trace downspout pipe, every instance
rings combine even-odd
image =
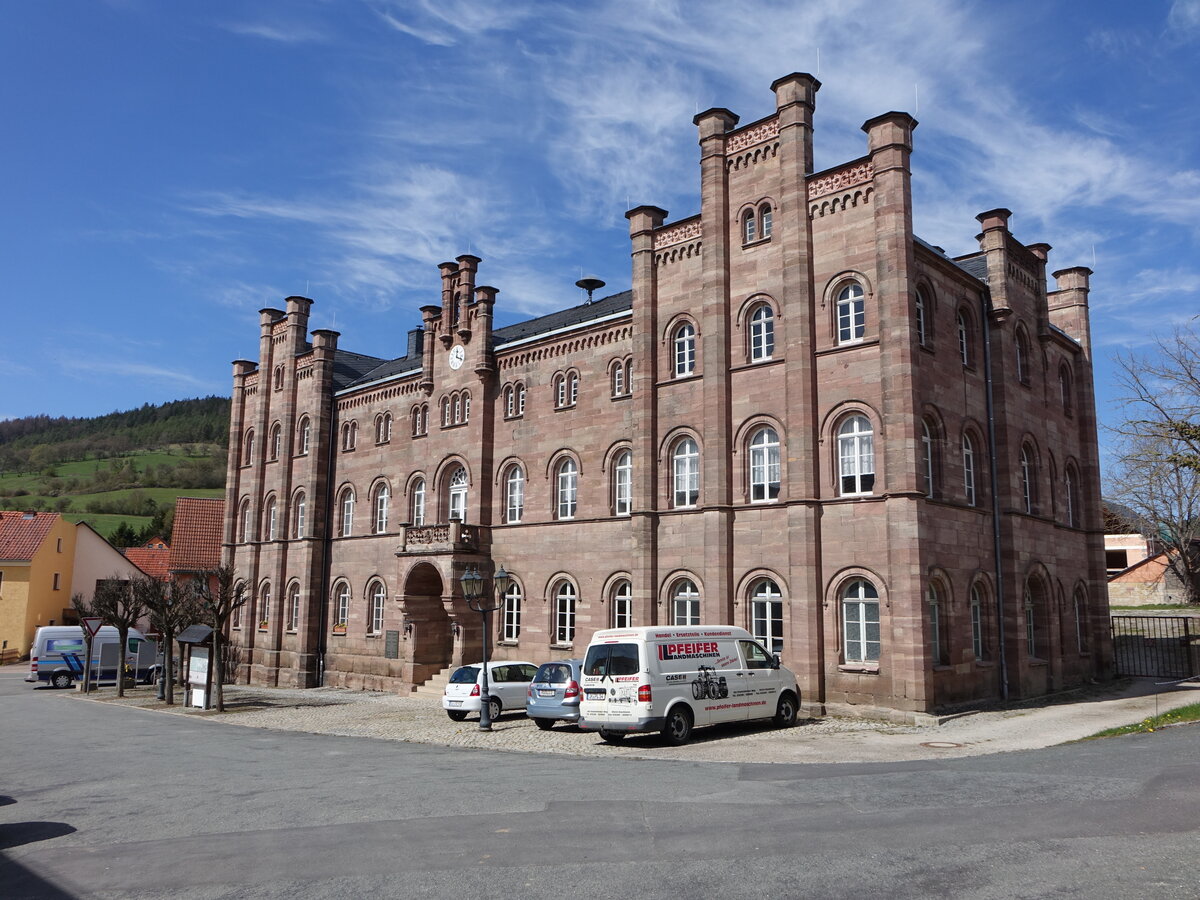
[[[985,288],[980,300],[983,343],[989,473],[989,480],[991,497],[995,590],[995,602],[1002,699],[1007,701],[1009,697],[1009,683],[1005,635],[1004,598],[1004,581],[1001,551],[1002,547],[997,445],[991,343],[991,293]]]
[[[317,683],[319,687],[325,686],[325,660],[329,624],[328,615],[330,600],[331,548],[333,534],[334,506],[336,486],[334,478],[334,467],[337,449],[337,427],[336,404],[331,394],[327,399],[329,404],[328,421],[329,432],[327,442],[326,475],[326,492],[323,540],[322,544],[320,618],[317,651]]]

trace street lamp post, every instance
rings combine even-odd
[[[482,640],[483,672],[481,690],[480,731],[492,731],[488,674],[489,650],[489,614],[501,607],[503,597],[511,583],[511,577],[502,566],[496,571],[493,580],[495,591],[495,604],[489,604],[484,595],[484,577],[473,565],[463,575],[460,580],[469,608],[481,614],[483,631]]]

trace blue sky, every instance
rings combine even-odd
[[[441,2],[65,0],[5,3],[0,55],[3,110],[0,265],[6,338],[0,360],[0,418],[37,414],[84,415],[230,390],[230,360],[256,353],[257,310],[297,293],[315,298],[313,325],[342,331],[342,346],[381,357],[399,356],[421,305],[438,301],[437,263],[469,251],[483,257],[479,281],[499,287],[499,324],[580,302],[580,272],[603,277],[610,293],[630,285],[626,209],[644,203],[665,207],[674,220],[697,212],[696,111],[723,105],[750,122],[773,111],[772,80],[795,70],[817,73],[816,160],[818,170],[865,153],[861,122],[888,109],[909,110],[919,119],[913,161],[917,233],[955,255],[976,250],[977,212],[1006,205],[1018,240],[1051,243],[1051,270],[1081,264],[1094,267],[1092,306],[1102,420],[1113,420],[1112,353],[1145,349],[1155,333],[1200,313],[1200,0],[1128,2],[651,2]]]

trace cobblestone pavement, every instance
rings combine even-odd
[[[581,756],[624,756],[695,761],[809,763],[880,761],[946,758],[1043,747],[1085,737],[1105,728],[1124,725],[1180,705],[1200,701],[1200,684],[1157,688],[1149,678],[1126,681],[1064,695],[1040,703],[961,715],[934,725],[902,725],[866,719],[832,717],[804,720],[792,729],[778,730],[766,722],[697,729],[688,745],[679,748],[664,746],[656,735],[630,735],[620,746],[608,746],[595,734],[560,723],[551,731],[541,731],[521,713],[504,713],[489,734],[480,731],[475,716],[463,722],[450,722],[436,698],[324,688],[297,690],[239,686],[226,687],[226,713],[165,706],[150,687],[133,687],[123,701],[117,699],[113,688],[105,688],[88,699],[245,726],[459,747]]]

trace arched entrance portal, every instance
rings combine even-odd
[[[405,579],[401,603],[405,624],[412,624],[412,629],[409,635],[409,661],[411,682],[415,685],[421,684],[451,664],[453,647],[451,623],[443,602],[444,583],[441,575],[435,566],[422,562],[412,568]]]

